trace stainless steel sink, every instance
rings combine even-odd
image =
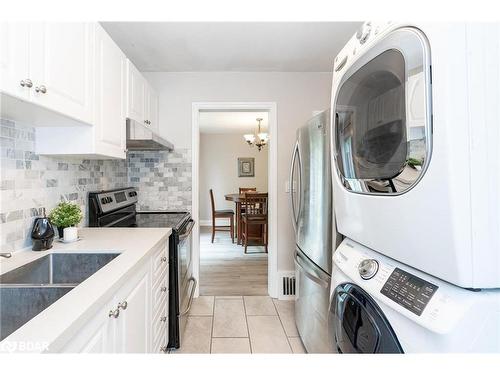
[[[2,340],[27,322],[82,282],[107,264],[119,255],[118,253],[54,253],[43,257],[6,273],[0,276],[0,340]]]

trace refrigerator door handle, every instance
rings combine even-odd
[[[330,277],[321,274],[311,266],[309,265],[310,261],[305,260],[296,250],[294,259],[296,266],[303,271],[305,276],[316,283],[324,288],[330,288]]]
[[[300,190],[297,185],[297,189],[294,188],[295,184],[294,185],[295,164],[297,160],[299,163],[299,174],[300,172],[300,165],[299,145],[298,140],[294,147],[293,151],[291,164],[289,181],[290,187],[290,194],[292,213],[292,220],[295,233],[297,232],[297,226],[298,216],[295,205],[295,201],[294,197],[295,195],[295,189],[298,193]],[[299,207],[300,205],[300,195],[299,197]],[[300,175],[299,178],[300,180]]]

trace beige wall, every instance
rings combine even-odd
[[[256,147],[250,147],[244,142],[243,135],[233,134],[201,134],[200,139],[200,162],[199,169],[200,221],[206,221],[211,220],[211,208],[209,196],[209,189],[213,189],[216,206],[216,209],[235,209],[233,202],[226,201],[224,197],[225,194],[238,192],[238,187],[256,187],[259,191],[268,192],[268,148],[266,147],[259,152]],[[255,158],[255,177],[238,177],[237,161],[238,157],[251,157]]]
[[[278,152],[278,203],[278,271],[293,270],[294,235],[289,210],[289,197],[285,190],[285,184],[288,179],[290,158],[297,128],[303,125],[312,115],[312,111],[326,109],[330,106],[331,73],[271,72],[267,73],[235,72],[177,73],[160,72],[158,73],[145,73],[146,78],[158,90],[160,97],[160,133],[180,148],[191,148],[191,128],[192,102],[218,101],[239,102],[277,102]]]

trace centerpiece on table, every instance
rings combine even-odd
[[[76,227],[81,221],[83,217],[81,209],[78,204],[67,202],[61,202],[49,213],[49,219],[53,225],[57,227],[60,239],[63,239],[64,242],[72,242],[78,240],[78,228]]]

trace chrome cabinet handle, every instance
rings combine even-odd
[[[27,80],[22,80],[20,81],[20,85],[23,87],[31,88],[33,85],[32,81],[29,79],[25,79]]]
[[[121,309],[120,308],[123,310],[126,310],[128,305],[127,301],[122,301],[124,302],[120,302],[118,305],[117,309]]]
[[[167,287],[166,286],[162,286],[164,287],[161,287],[160,291],[161,289],[161,292],[166,292],[167,291]]]
[[[166,262],[167,260],[167,258],[166,257],[162,257],[161,260],[161,262]]]
[[[45,86],[43,85],[40,86],[38,87],[39,86],[35,87],[35,90],[37,93],[40,92],[44,94],[48,91],[47,90]]]
[[[110,310],[108,314],[108,318],[109,317],[112,318],[110,317],[118,318],[120,312],[118,308],[114,310]]]
[[[162,322],[166,322],[167,318],[168,317],[164,316],[162,317],[161,317],[160,321]]]

